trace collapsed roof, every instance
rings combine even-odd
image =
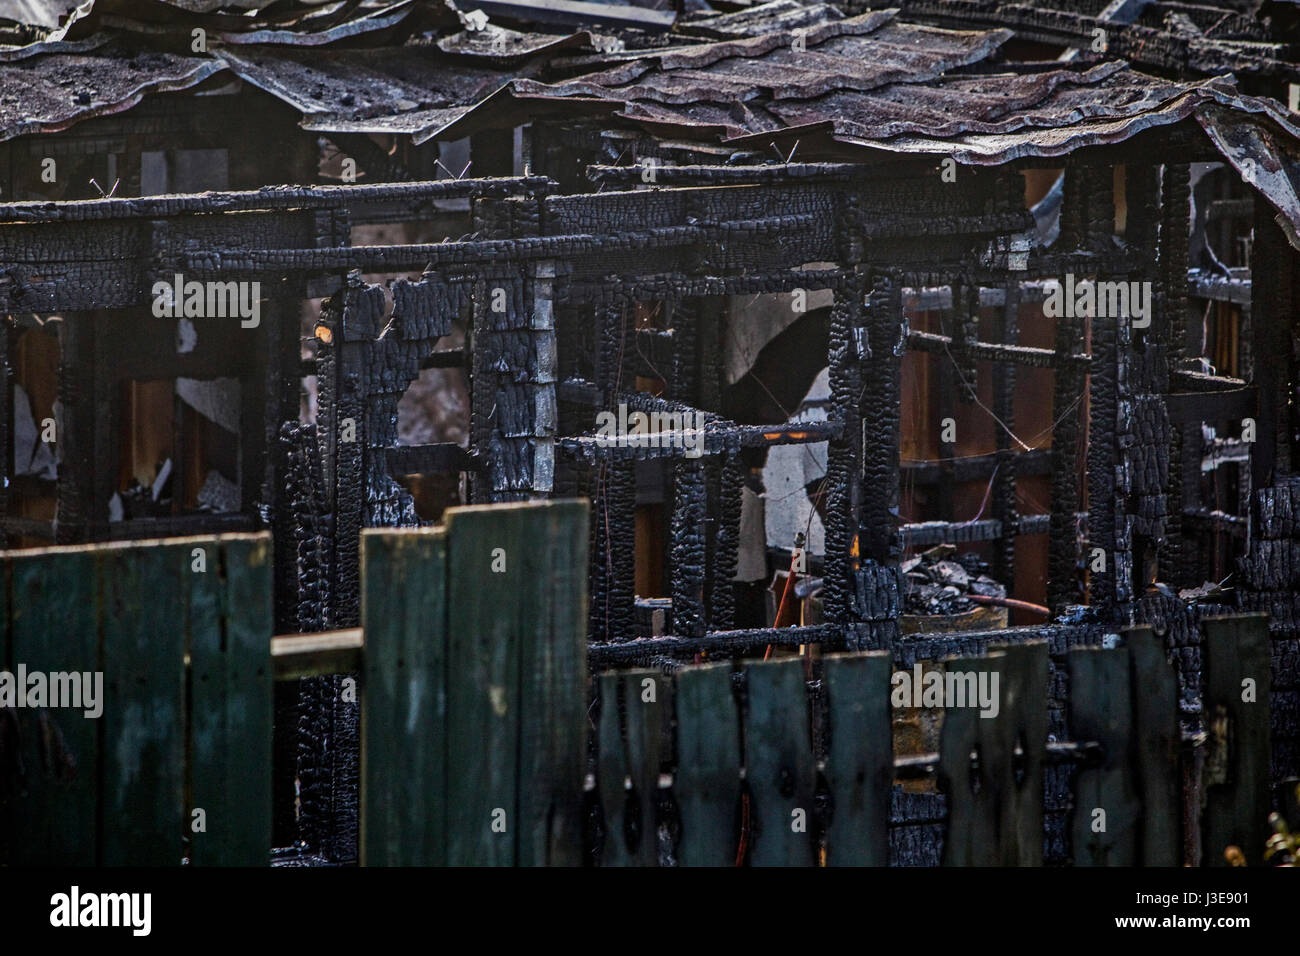
[[[721,13],[711,9],[680,16],[636,7],[536,0],[484,0],[463,11],[441,2],[332,0],[259,6],[254,0],[88,0],[54,29],[13,28],[31,41],[0,47],[0,140],[65,128],[87,117],[128,110],[149,93],[193,88],[229,73],[297,109],[304,129],[322,133],[384,133],[411,137],[413,144],[459,138],[473,131],[516,124],[538,115],[612,116],[662,137],[762,152],[778,141],[804,158],[820,154],[869,161],[892,155],[950,156],[962,164],[992,165],[1028,157],[1057,157],[1087,146],[1121,143],[1146,130],[1194,119],[1225,158],[1274,205],[1290,241],[1300,248],[1300,119],[1271,96],[1251,95],[1228,68],[1279,83],[1300,81],[1294,45],[1274,40],[1245,12],[1224,11],[1212,24],[1188,4],[1112,3],[1097,15],[975,0],[952,4],[915,3],[849,16],[833,5],[780,0]],[[1107,54],[1084,47],[1059,58],[1026,60],[1010,45],[1089,36],[1089,28],[1105,33]],[[1137,34],[1159,52],[1150,72],[1116,56]],[[197,29],[203,30],[204,53],[191,53]],[[959,21],[1009,26],[951,29]],[[1163,27],[1147,25],[1163,9]]]

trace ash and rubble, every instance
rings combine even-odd
[[[900,566],[905,582],[904,612],[909,615],[951,615],[964,613],[983,605],[971,599],[971,595],[1000,599],[1006,598],[1006,587],[987,574],[991,566],[974,552],[957,553],[954,545],[939,545],[903,561]]]

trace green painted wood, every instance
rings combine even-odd
[[[598,734],[597,784],[604,820],[605,836],[600,858],[600,866],[618,867],[635,865],[639,828],[630,834],[637,811],[632,807],[631,770],[627,742],[623,675],[618,672],[607,672],[599,677],[600,711]]]
[[[365,637],[361,701],[361,864],[370,866],[443,865],[446,861],[447,662],[446,535],[442,529],[363,531],[362,535],[362,620]]]
[[[193,865],[268,866],[271,841],[271,772],[273,678],[270,655],[270,637],[273,633],[271,539],[268,533],[224,536],[211,542],[209,554],[220,553],[220,577],[211,563],[207,574],[191,574],[190,609],[190,674],[191,779],[189,804],[190,861]],[[195,833],[194,809],[204,809],[206,830]]]
[[[103,720],[101,865],[180,865],[189,821],[185,806],[185,653],[187,593],[194,584],[192,549],[204,546],[188,541],[105,547],[101,550],[102,644],[106,702]],[[207,547],[205,575],[218,576],[218,555]]]
[[[740,790],[740,725],[732,685],[732,667],[728,662],[683,668],[676,676],[677,767],[673,778],[673,794],[680,815],[681,831],[677,849],[679,866],[735,866],[738,844],[738,809]]]
[[[1003,767],[1009,758],[999,751],[1000,735],[991,734],[975,708],[945,708],[940,740],[940,761],[937,771],[938,788],[947,795],[947,814],[943,852],[943,866],[995,866],[1000,856],[1000,823],[998,810]],[[990,654],[987,658],[944,661],[945,672],[996,673],[1001,677],[1002,655]]]
[[[977,695],[981,679],[987,692],[992,692],[994,675],[997,679],[997,714],[978,706],[955,706],[945,708],[938,773],[940,789],[948,795],[948,814],[943,856],[945,866],[1037,866],[1042,864],[1043,814],[1042,799],[1047,720],[1046,711],[1047,653],[1046,642],[1030,642],[992,650],[986,658],[946,660],[944,674],[945,692],[951,677],[954,693],[960,685],[964,697],[969,697],[970,684],[964,675],[973,675]]]
[[[587,713],[587,586],[590,509],[586,500],[556,500],[528,504],[522,518],[525,547],[522,561],[509,560],[506,575],[491,575],[502,588],[524,594],[523,622],[518,647],[521,698],[517,710],[520,726],[517,865],[582,865],[583,793],[589,720]]]
[[[1099,767],[1082,767],[1076,772],[1071,830],[1074,863],[1078,866],[1133,866],[1139,862],[1141,805],[1138,798],[1129,651],[1125,648],[1107,649],[1084,647],[1070,650],[1070,734],[1079,742],[1094,741],[1102,745],[1103,759]]]
[[[585,559],[588,505],[579,501],[552,501],[449,509],[447,513],[449,618],[448,723],[448,862],[453,865],[574,864],[581,862],[581,799],[586,733]]]
[[[524,555],[538,544],[527,538],[523,505],[448,510],[446,521],[448,539],[447,826],[447,862],[451,865],[513,865],[515,861],[519,746],[518,727],[519,686],[518,643],[537,610],[527,602],[534,590],[525,579],[529,563]],[[492,572],[493,552],[499,548],[505,553],[507,573]]]
[[[601,866],[657,866],[658,858],[655,825],[656,793],[671,741],[672,681],[656,670],[639,669],[625,672],[610,672],[600,677],[602,708],[599,737],[598,781],[607,832],[601,858]]]
[[[814,823],[815,768],[812,754],[807,692],[803,661],[799,657],[750,662],[745,665],[748,705],[744,726],[746,777],[752,796],[753,838],[748,858],[753,866],[809,866],[815,864]]]
[[[824,660],[829,712],[830,734],[826,776],[831,795],[832,813],[828,829],[826,865],[887,866],[889,861],[889,827],[891,791],[894,777],[890,699],[891,655],[887,652],[828,654]]]
[[[1005,792],[1008,798],[1002,807],[1001,824],[1003,866],[1041,866],[1043,862],[1044,809],[1043,804],[1044,782],[1043,772],[1048,734],[1048,645],[1046,641],[1033,641],[1002,648],[1005,685],[1000,688],[1000,722],[992,721],[1004,737],[1006,750],[1014,755],[1006,770]]]
[[[1271,807],[1269,787],[1270,649],[1266,614],[1245,614],[1203,620],[1205,685],[1204,718],[1209,737],[1204,776],[1204,810],[1202,817],[1204,865],[1226,865],[1224,854],[1228,846],[1237,846],[1251,866],[1261,864],[1266,842],[1271,831],[1267,820]]]
[[[1145,866],[1180,866],[1183,861],[1183,804],[1181,756],[1181,733],[1178,716],[1178,682],[1161,638],[1156,636],[1149,626],[1127,628],[1123,633],[1129,655],[1133,712],[1133,739],[1136,750],[1136,781],[1140,806],[1140,863]]]
[[[115,703],[101,680],[98,705],[104,712],[97,718],[86,718],[84,709],[36,710],[21,708],[11,713],[9,731],[18,733],[22,771],[13,794],[14,862],[20,865],[94,865],[99,826],[97,770],[101,730]],[[30,672],[92,673],[101,670],[97,631],[96,554],[91,548],[69,547],[10,554],[6,560],[12,588],[9,670],[15,673],[20,663]]]

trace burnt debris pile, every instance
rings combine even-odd
[[[991,566],[972,551],[958,555],[953,545],[939,545],[902,562],[900,566],[906,581],[904,612],[909,615],[949,615],[962,614],[989,603],[978,598],[1006,599],[1006,588],[987,573]]]

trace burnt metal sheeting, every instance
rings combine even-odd
[[[12,62],[0,62],[0,141],[31,133],[61,130],[84,118],[123,111],[135,105],[148,93],[180,90],[192,87],[221,70],[221,64],[209,58],[185,57],[164,53],[152,52],[132,54],[110,53],[94,55],[54,54]]]
[[[454,60],[427,48],[406,47],[397,49],[321,51],[224,49],[217,55],[243,79],[281,99],[304,114],[303,128],[320,132],[354,132],[406,134],[420,143],[502,87],[513,74]]]
[[[1265,113],[1247,114],[1220,104],[1210,104],[1197,112],[1197,119],[1221,153],[1246,181],[1257,188],[1277,211],[1276,220],[1293,247],[1300,249],[1300,151],[1294,137],[1280,135],[1279,124],[1267,122],[1264,118]]]
[[[788,32],[807,29],[834,20],[841,20],[846,17],[838,8],[825,4],[807,4],[792,0],[774,0],[737,11],[713,16],[697,17],[679,24],[678,32],[690,35],[719,39],[738,38],[767,33]]]
[[[1190,84],[1174,84],[1163,92],[1173,94],[1164,99],[1158,86],[1148,87],[1153,97],[1133,93],[1130,102],[1123,95],[1114,100],[1103,95],[1093,99],[1077,97],[1077,90],[1061,87],[1031,113],[1024,110],[1003,122],[1004,130],[983,133],[975,126],[947,138],[930,134],[904,135],[891,137],[840,135],[842,141],[893,153],[943,154],[965,164],[995,165],[1019,158],[1061,156],[1083,147],[1119,143],[1149,128],[1170,125],[1192,117],[1200,119],[1206,109],[1216,107],[1240,118],[1253,114],[1293,144],[1300,141],[1300,126],[1271,100],[1239,94],[1230,80],[1217,78]],[[1129,77],[1140,77],[1139,84],[1163,82],[1126,70],[1101,83],[1129,83]],[[1089,114],[1078,120],[1073,114],[1082,106]],[[1053,97],[1064,98],[1054,108]],[[1266,162],[1262,155],[1255,160]]]
[[[163,0],[94,0],[77,8],[64,24],[47,37],[47,41],[75,41],[109,31],[164,39],[188,49],[192,29],[203,28],[209,39],[227,44],[318,46],[368,35],[377,40],[388,39],[399,26],[408,33],[430,24],[451,28],[457,21],[454,12],[444,4],[412,0],[329,0],[316,4],[282,3],[273,5],[261,0],[234,4],[198,2],[181,5]],[[217,11],[238,6],[250,8],[246,15]]]
[[[1098,29],[1106,36],[1108,54],[1156,69],[1204,75],[1232,73],[1300,78],[1295,42],[1276,42],[1295,30],[1294,23],[1274,23],[1271,37],[1258,20],[1244,11],[1234,12],[1223,4],[1148,3],[1134,23],[1118,23],[1074,9],[1059,9],[1067,4],[1047,2],[1021,3],[980,0],[896,0],[904,16],[948,26],[1009,27],[1021,39],[1089,51]]]
[[[519,78],[510,84],[515,96],[578,96],[622,102],[624,116],[684,137],[721,139],[732,146],[767,146],[763,138],[778,130],[805,129],[831,135],[840,145],[897,153],[942,154],[966,164],[992,165],[1023,157],[1063,155],[1084,146],[1119,142],[1148,128],[1180,122],[1210,103],[1263,114],[1290,129],[1285,112],[1258,98],[1241,95],[1229,77],[1185,83],[1144,74],[1119,61],[1102,62],[1088,69],[1008,66],[996,72],[957,72],[984,63],[1007,37],[1006,31],[944,31],[871,15],[829,22],[805,31],[802,51],[793,49],[786,34],[778,45],[763,37],[647,53],[639,59],[555,84]]]
[[[489,24],[482,29],[462,31],[452,35],[439,38],[435,45],[445,53],[465,56],[482,57],[494,60],[512,60],[574,48],[590,47],[597,42],[595,35],[585,30],[567,35],[558,35],[535,33],[525,33]]]

